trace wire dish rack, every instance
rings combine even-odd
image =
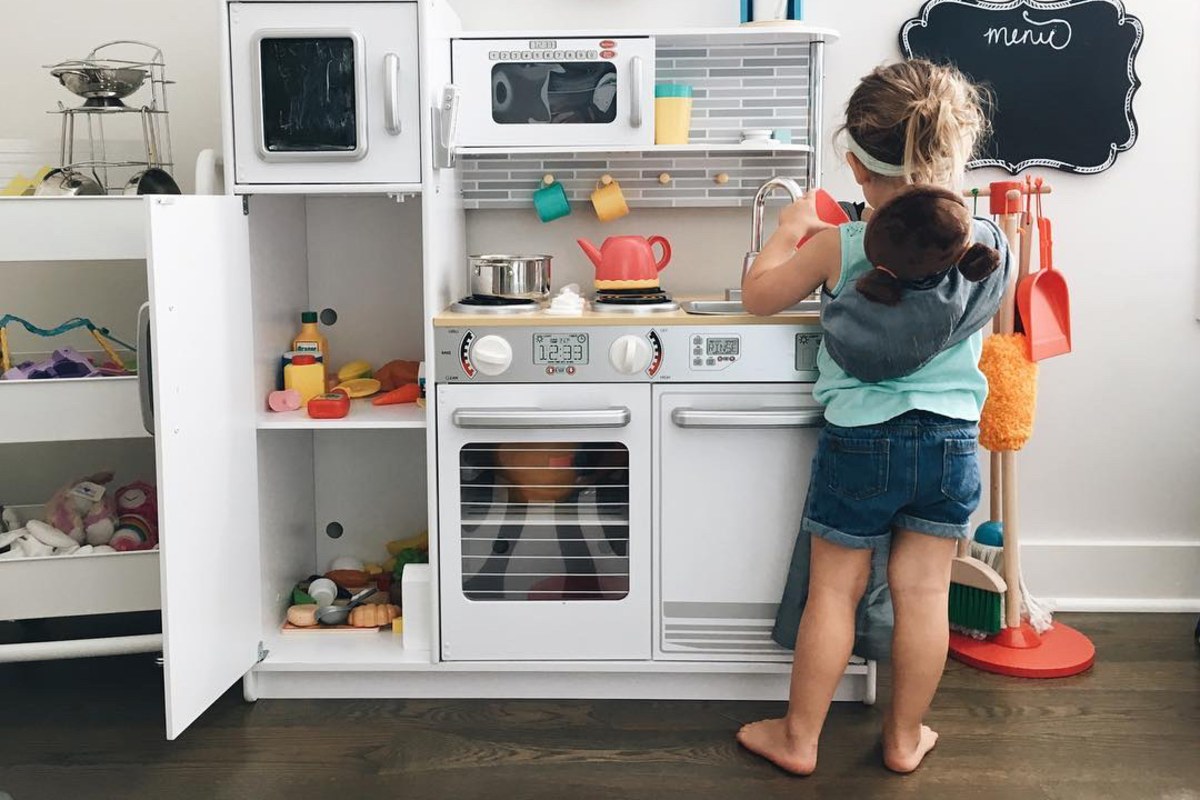
[[[70,60],[46,66],[53,77],[76,96],[84,98],[83,105],[71,107],[59,102],[57,110],[48,113],[61,115],[60,150],[60,171],[93,178],[99,187],[95,194],[179,193],[170,175],[174,167],[170,128],[167,88],[175,82],[168,80],[162,49],[152,44],[131,40],[116,40],[96,46],[84,59]],[[114,150],[109,139],[114,125],[124,125],[137,119],[136,128],[120,130],[141,142],[140,152]],[[142,177],[148,170],[161,170],[167,174],[167,189],[149,193]]]

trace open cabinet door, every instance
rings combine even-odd
[[[258,526],[256,421],[254,389],[248,222],[239,199],[228,197],[165,197],[149,199],[148,269],[153,429],[156,447],[161,543],[161,575],[167,737],[175,738],[257,662],[260,616],[253,606],[259,596],[260,568]]]

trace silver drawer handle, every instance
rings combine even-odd
[[[678,408],[672,411],[671,418],[674,424],[681,428],[733,429],[744,428],[818,428],[824,426],[824,412],[822,408],[781,408],[714,410],[687,408]]]
[[[452,412],[452,423],[459,428],[528,429],[597,428],[624,428],[631,422],[631,411],[627,408],[585,409],[572,409],[504,408],[500,409],[460,409]]]

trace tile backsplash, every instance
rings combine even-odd
[[[797,150],[706,151],[702,145],[738,145],[743,128],[790,129],[795,144],[808,144],[809,52],[807,45],[716,45],[699,47],[659,47],[656,62],[657,82],[691,83],[694,93],[690,140],[695,150],[654,153],[507,154],[471,155],[460,160],[464,205],[467,209],[528,208],[543,176],[549,173],[562,183],[572,203],[586,203],[602,175],[609,174],[619,183],[630,207],[653,208],[692,207],[740,207],[749,205],[758,187],[771,176],[787,175],[805,182],[808,154]],[[659,183],[662,174],[669,176],[667,183]]]

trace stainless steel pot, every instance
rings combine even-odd
[[[469,256],[471,291],[477,295],[516,299],[548,300],[550,292],[552,256],[546,255],[513,255],[487,254]]]

